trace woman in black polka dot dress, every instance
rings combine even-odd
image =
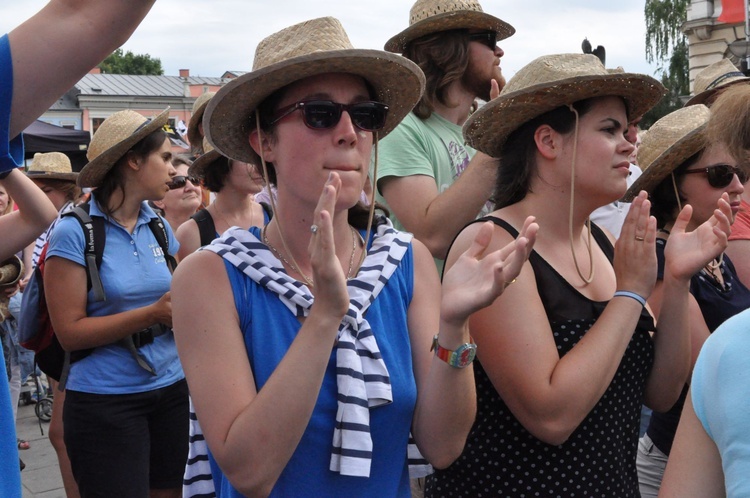
[[[425,496],[592,497],[620,497],[639,496],[635,464],[641,403],[662,411],[675,402],[689,371],[688,292],[689,277],[725,248],[729,226],[729,205],[721,200],[714,216],[697,230],[685,234],[691,208],[683,210],[669,240],[661,319],[657,328],[645,305],[656,279],[655,224],[644,192],[635,198],[615,247],[610,235],[588,221],[591,211],[619,199],[627,190],[628,158],[634,147],[623,137],[629,118],[642,115],[661,97],[664,88],[649,76],[607,71],[593,55],[567,54],[541,57],[523,68],[508,83],[500,96],[475,113],[463,128],[469,145],[501,159],[494,199],[498,209],[486,218],[496,223],[492,245],[503,245],[514,237],[527,215],[535,216],[540,227],[533,253],[511,289],[470,320],[471,334],[478,347],[474,366],[479,410],[461,458],[428,478]],[[480,226],[472,223],[458,236],[445,264],[447,269],[465,248]]]

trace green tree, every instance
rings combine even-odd
[[[646,57],[649,63],[658,62],[657,75],[669,92],[661,102],[645,115],[642,122],[644,129],[663,116],[683,106],[680,97],[689,95],[689,60],[687,40],[681,28],[687,17],[687,9],[691,0],[646,0],[644,11],[646,24]]]
[[[152,58],[149,54],[135,54],[130,51],[125,52],[119,47],[103,61],[99,66],[102,72],[108,74],[150,75],[163,75],[163,70],[160,59],[156,58]]]

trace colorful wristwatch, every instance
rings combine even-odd
[[[438,343],[438,335],[436,334],[433,339],[431,351],[435,350],[435,356],[444,361],[449,365],[456,368],[463,368],[469,365],[475,359],[477,346],[473,343],[466,343],[461,345],[454,351],[444,348]]]

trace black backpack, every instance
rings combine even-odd
[[[47,249],[46,243],[30,279],[23,296],[19,321],[19,341],[22,346],[35,352],[35,360],[43,372],[60,383],[60,390],[64,389],[70,364],[80,360],[92,353],[93,349],[66,352],[60,344],[52,328],[44,292],[44,267]],[[102,261],[106,239],[105,221],[102,217],[89,215],[90,205],[85,202],[62,216],[72,216],[80,223],[86,244],[84,253],[86,264],[88,290],[93,292],[95,303],[106,300],[99,272]],[[161,324],[157,324],[118,341],[128,350],[141,367],[156,376],[156,371],[136,352],[138,348],[153,341],[154,337],[166,333],[169,329]],[[160,246],[171,273],[176,266],[176,260],[169,253],[168,236],[163,219],[158,216],[149,220],[149,227]]]

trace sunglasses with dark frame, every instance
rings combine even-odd
[[[726,164],[719,164],[703,168],[683,171],[681,174],[694,174],[701,173],[706,174],[709,185],[714,188],[725,188],[731,184],[735,175],[737,175],[741,183],[746,183],[750,176],[745,170]]]
[[[475,41],[480,42],[494,51],[496,47],[497,43],[497,33],[493,31],[484,31],[476,33],[469,33],[469,41]]]
[[[357,102],[352,104],[342,104],[327,100],[314,100],[294,103],[278,110],[269,124],[273,125],[296,110],[302,110],[303,120],[306,126],[312,129],[327,129],[335,127],[339,123],[343,111],[347,111],[353,124],[363,131],[377,131],[384,127],[389,107],[383,103],[372,101]]]
[[[197,177],[180,175],[172,177],[171,181],[167,184],[170,190],[178,189],[186,187],[187,181],[189,181],[195,186],[200,186],[200,179]]]

